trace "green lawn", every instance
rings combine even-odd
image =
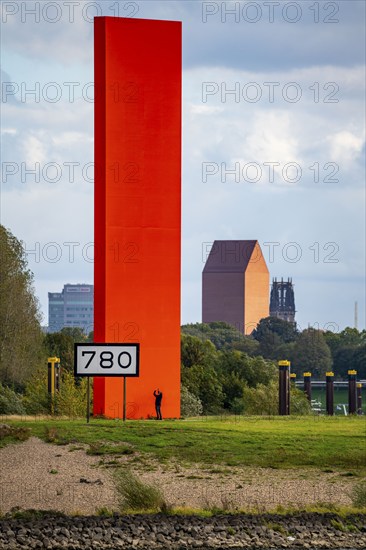
[[[72,420],[52,420],[3,421],[16,426],[25,426],[31,429],[31,434],[59,444],[70,443],[84,443],[95,446],[95,442],[105,442],[104,446],[100,448],[98,454],[107,453],[113,445],[124,442],[133,446],[128,449],[150,454],[164,463],[174,458],[182,464],[196,463],[232,466],[238,465],[280,468],[317,467],[322,469],[335,468],[362,473],[366,473],[366,423],[364,417],[226,417],[220,418],[204,417],[206,418],[157,422],[153,421],[140,421],[92,420],[88,426],[84,419]],[[120,453],[127,447],[122,445]]]

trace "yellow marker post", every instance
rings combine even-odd
[[[357,371],[355,370],[348,370],[348,413],[351,414],[356,414],[357,403],[356,384]]]
[[[50,394],[51,398],[51,409],[52,415],[54,412],[53,401],[54,397],[56,384],[55,381],[55,372],[56,364],[58,364],[58,368],[60,363],[60,358],[56,357],[49,357],[48,360],[48,393]]]

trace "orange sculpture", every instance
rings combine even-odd
[[[95,21],[95,273],[94,342],[140,342],[140,377],[127,379],[127,418],[145,418],[154,414],[155,406],[153,392],[158,386],[163,393],[162,408],[163,417],[180,417],[180,252],[181,230],[181,22],[110,17],[97,17]],[[110,417],[122,417],[123,378],[95,378],[93,413]]]

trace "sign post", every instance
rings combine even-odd
[[[123,380],[123,421],[126,421],[126,377],[124,377]]]
[[[90,377],[88,377],[87,380],[87,423],[91,422],[90,421]]]
[[[77,377],[88,377],[87,394],[87,424],[90,420],[90,377],[123,377],[123,421],[126,421],[126,377],[139,377],[139,357],[140,345],[137,343],[114,343],[86,344],[74,343],[74,375]]]

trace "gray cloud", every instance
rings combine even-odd
[[[253,25],[245,21],[221,23],[221,13],[202,23],[202,2],[138,2],[140,17],[183,20],[184,89],[183,130],[183,288],[182,321],[200,321],[201,272],[206,244],[216,239],[259,239],[272,276],[294,276],[299,324],[336,322],[341,328],[352,321],[352,303],[365,297],[359,274],[363,273],[364,180],[364,97],[363,2],[331,2],[340,6],[339,24],[313,23],[308,6],[318,3],[301,2],[307,16],[292,25],[280,18],[271,24],[262,19]],[[47,291],[60,289],[65,282],[87,282],[92,280],[93,265],[82,249],[93,240],[93,183],[83,176],[82,167],[93,160],[93,105],[79,95],[73,103],[64,95],[57,103],[29,98],[22,102],[18,93],[3,104],[3,161],[30,165],[40,162],[40,182],[31,175],[21,182],[21,170],[2,185],[2,222],[26,243],[43,309],[47,311]],[[44,20],[38,24],[9,17],[5,27],[3,42],[13,66],[4,64],[6,83],[15,77],[30,86],[36,81],[47,84],[47,75],[60,84],[92,74],[92,24],[79,17],[72,23],[61,20],[53,25]],[[235,164],[257,163],[266,172],[263,162],[278,162],[276,183],[236,181],[230,175],[222,182],[220,173],[202,182],[202,165],[206,161],[232,169]],[[281,170],[287,162],[297,162],[305,172],[298,182],[282,181]],[[255,83],[264,95],[256,102],[244,100],[243,91],[248,83]],[[302,90],[301,100],[293,103],[283,98],[283,90],[293,93],[296,89],[285,88],[292,81]],[[57,163],[62,169],[61,179],[52,182],[52,166],[45,178],[41,168],[49,163]],[[323,167],[331,161],[339,166],[338,182],[323,181],[332,171]],[[264,82],[278,82],[274,102],[269,102]],[[202,99],[202,82],[214,83],[219,91]],[[239,84],[239,101],[229,94],[222,100],[222,87],[231,88]],[[296,253],[296,247],[289,248],[289,243],[297,243],[302,252],[298,262],[289,261],[285,253]],[[70,182],[68,164],[76,161],[74,181]],[[314,181],[315,163],[319,163],[320,181]],[[70,261],[70,243],[75,243],[75,261]],[[331,97],[332,87],[323,89],[329,83],[336,83],[339,89]],[[50,261],[52,254],[62,251],[58,262]],[[114,3],[103,2],[105,15]],[[269,256],[270,246],[263,243],[273,243],[274,259]],[[325,102],[326,97],[336,98],[338,102]],[[360,310],[360,324],[365,322]]]

